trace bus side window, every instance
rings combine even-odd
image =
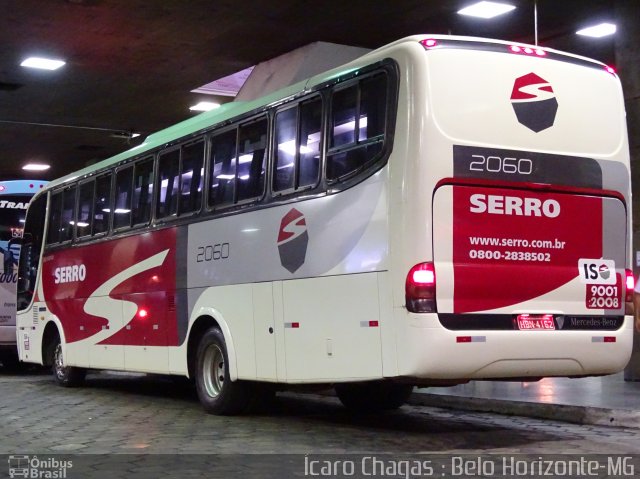
[[[131,226],[131,196],[133,173],[133,167],[127,167],[116,172],[115,199],[115,204],[113,220],[113,228],[115,229]]]
[[[154,165],[153,158],[148,158],[143,161],[136,163],[134,167],[134,182],[132,207],[133,225],[139,225],[146,224],[150,221],[151,215],[151,209],[153,193],[153,184],[154,180],[153,173],[153,167]]]
[[[322,102],[319,97],[310,101],[300,104],[300,132],[299,141],[300,145],[298,149],[299,159],[298,170],[298,187],[315,186],[318,182],[320,163],[320,150],[322,115]]]
[[[110,173],[97,178],[96,182],[93,215],[93,224],[92,235],[99,235],[107,232],[109,228],[109,221],[111,213],[111,184],[112,174]]]
[[[51,195],[51,200],[49,208],[49,219],[47,235],[47,244],[54,244],[60,242],[60,219],[62,207],[62,192],[58,192]]]
[[[79,185],[79,197],[77,218],[76,225],[76,237],[80,238],[88,236],[91,234],[91,224],[93,215],[92,212],[94,193],[95,181],[92,180]]]
[[[179,173],[180,159],[180,149],[176,149],[160,155],[158,172],[159,182],[158,196],[156,210],[156,216],[159,218],[165,218],[177,214],[178,210]]]
[[[316,185],[319,177],[321,128],[322,120],[322,102],[319,96],[310,100],[302,102],[291,108],[278,112],[275,121],[276,148],[274,153],[275,159],[273,166],[273,192],[284,192]]]
[[[237,202],[261,197],[264,191],[264,185],[266,161],[266,151],[268,122],[265,117],[260,120],[247,124],[241,126],[239,132],[237,178]]]
[[[382,150],[386,123],[387,93],[387,78],[385,73],[362,79],[356,84],[333,92],[331,103],[331,123],[330,148],[327,160],[327,179],[332,180],[337,180],[354,172],[375,159]]]
[[[293,189],[295,184],[296,141],[297,123],[298,106],[277,112],[275,119],[275,129],[276,145],[274,154],[273,171],[273,191],[278,192]]]
[[[60,242],[72,241],[75,223],[74,214],[77,189],[75,185],[69,188],[68,188],[63,191],[63,196],[61,217],[60,226]]]
[[[210,154],[211,174],[210,181],[208,205],[211,207],[218,207],[233,203],[234,199],[235,178],[236,172],[236,143],[237,129],[234,129],[215,136],[212,139]]]
[[[183,147],[181,157],[181,180],[179,210],[180,214],[196,212],[200,210],[202,197],[204,162],[204,141],[200,141]]]

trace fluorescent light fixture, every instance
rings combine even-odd
[[[22,169],[28,171],[44,171],[49,169],[51,165],[43,164],[30,163],[23,166]]]
[[[600,38],[606,36],[614,34],[616,31],[616,25],[609,23],[601,23],[601,24],[585,28],[575,32],[579,35],[587,36],[596,38]]]
[[[202,101],[197,104],[190,107],[188,108],[192,111],[209,111],[213,109],[217,108],[221,105],[219,103]]]
[[[40,69],[49,70],[56,70],[66,64],[66,62],[61,60],[57,60],[35,57],[31,57],[24,60],[20,65],[24,67]]]
[[[516,7],[512,5],[487,1],[482,1],[459,10],[457,13],[462,15],[471,16],[487,19],[506,13],[515,9]]]

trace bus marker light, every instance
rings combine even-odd
[[[614,336],[595,336],[591,338],[593,343],[599,342],[608,343],[615,343],[616,341],[616,337]]]
[[[138,311],[138,317],[142,319],[146,318],[148,315],[149,314],[147,310],[143,308]]]
[[[633,273],[633,271],[629,269],[625,269],[625,273],[626,277],[625,282],[625,302],[633,302],[633,295],[635,287],[635,279]]]
[[[429,38],[431,39],[426,39],[421,41],[420,43],[426,48],[432,48],[437,46],[438,44],[437,40],[435,39],[433,39]]]
[[[300,327],[300,323],[298,322],[292,322],[288,323],[284,323],[284,327],[287,328],[298,328]]]
[[[361,321],[360,324],[361,327],[377,327],[379,326],[379,322],[377,320],[374,320],[370,321]]]
[[[530,55],[535,55],[541,57],[546,56],[547,52],[541,48],[523,47],[516,45],[511,45],[509,48],[512,53]]]
[[[486,336],[457,336],[456,338],[456,342],[459,343],[486,342]]]

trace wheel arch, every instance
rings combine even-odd
[[[48,349],[57,336],[59,337],[63,350],[66,346],[66,343],[64,335],[64,331],[56,317],[48,321],[44,327],[42,336],[41,347],[41,361],[44,366],[52,366],[50,359],[46,353]]]
[[[229,365],[229,376],[232,381],[236,381],[238,377],[236,353],[230,328],[228,324],[219,312],[213,308],[201,308],[196,316],[196,318],[191,325],[187,337],[187,348],[186,352],[187,358],[187,365],[189,378],[194,378],[194,370],[198,345],[200,340],[206,331],[212,327],[218,327],[222,332],[226,346]]]

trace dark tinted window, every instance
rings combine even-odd
[[[79,185],[79,190],[78,209],[76,227],[76,235],[78,238],[88,236],[91,234],[92,209],[94,200],[94,191],[95,183],[93,180]]]
[[[96,181],[93,216],[93,227],[92,234],[97,235],[102,234],[107,232],[109,228],[109,223],[111,212],[111,173],[97,178]]]
[[[273,191],[279,191],[294,189],[295,179],[296,144],[297,126],[297,114],[298,108],[294,107],[277,113],[275,121],[275,132],[276,142],[274,154]]]
[[[300,104],[300,123],[299,156],[298,187],[313,186],[318,182],[320,163],[320,148],[322,117],[322,101],[318,98],[310,101]]]
[[[49,210],[49,215],[47,237],[47,244],[52,244],[60,242],[60,218],[62,207],[62,193],[61,191],[51,195],[51,200]]]
[[[232,203],[234,200],[235,178],[236,172],[236,138],[237,130],[233,129],[224,133],[217,135],[212,138],[210,163],[211,165],[209,199],[209,206],[213,206],[217,207]]]
[[[115,199],[115,205],[113,213],[113,225],[114,229],[125,227],[131,225],[131,207],[133,167],[127,167],[116,172]]]
[[[177,214],[178,205],[179,177],[180,150],[177,149],[160,156],[158,173],[159,177],[159,195],[156,210],[158,218],[163,218]]]
[[[317,184],[319,175],[321,126],[322,122],[322,103],[319,97],[282,111],[276,115],[275,131],[276,139],[273,170],[273,188],[274,192],[287,191]]]
[[[338,90],[332,94],[331,105],[331,124],[330,149],[327,159],[327,179],[337,179],[346,176],[356,171],[376,158],[382,150],[386,123],[387,95],[387,74],[379,74],[374,76],[366,78],[347,88]]]
[[[63,196],[60,229],[60,242],[70,241],[73,237],[74,217],[74,213],[76,198],[76,186],[63,190]]]
[[[138,225],[148,223],[151,217],[151,209],[153,193],[153,159],[150,158],[135,164],[134,169],[134,175],[133,198],[132,206],[133,224]]]
[[[236,177],[237,183],[237,201],[241,201],[261,197],[263,193],[264,188],[267,136],[268,123],[266,118],[241,126],[239,130],[238,155],[237,173]]]
[[[332,96],[331,139],[330,147],[337,147],[354,143],[356,139],[355,133],[356,125],[355,121],[357,112],[357,107],[358,89],[356,84],[354,86],[334,92]]]
[[[204,159],[204,142],[200,141],[182,148],[181,165],[182,163],[181,176],[180,200],[179,209],[180,214],[194,212],[200,209],[202,198]]]

